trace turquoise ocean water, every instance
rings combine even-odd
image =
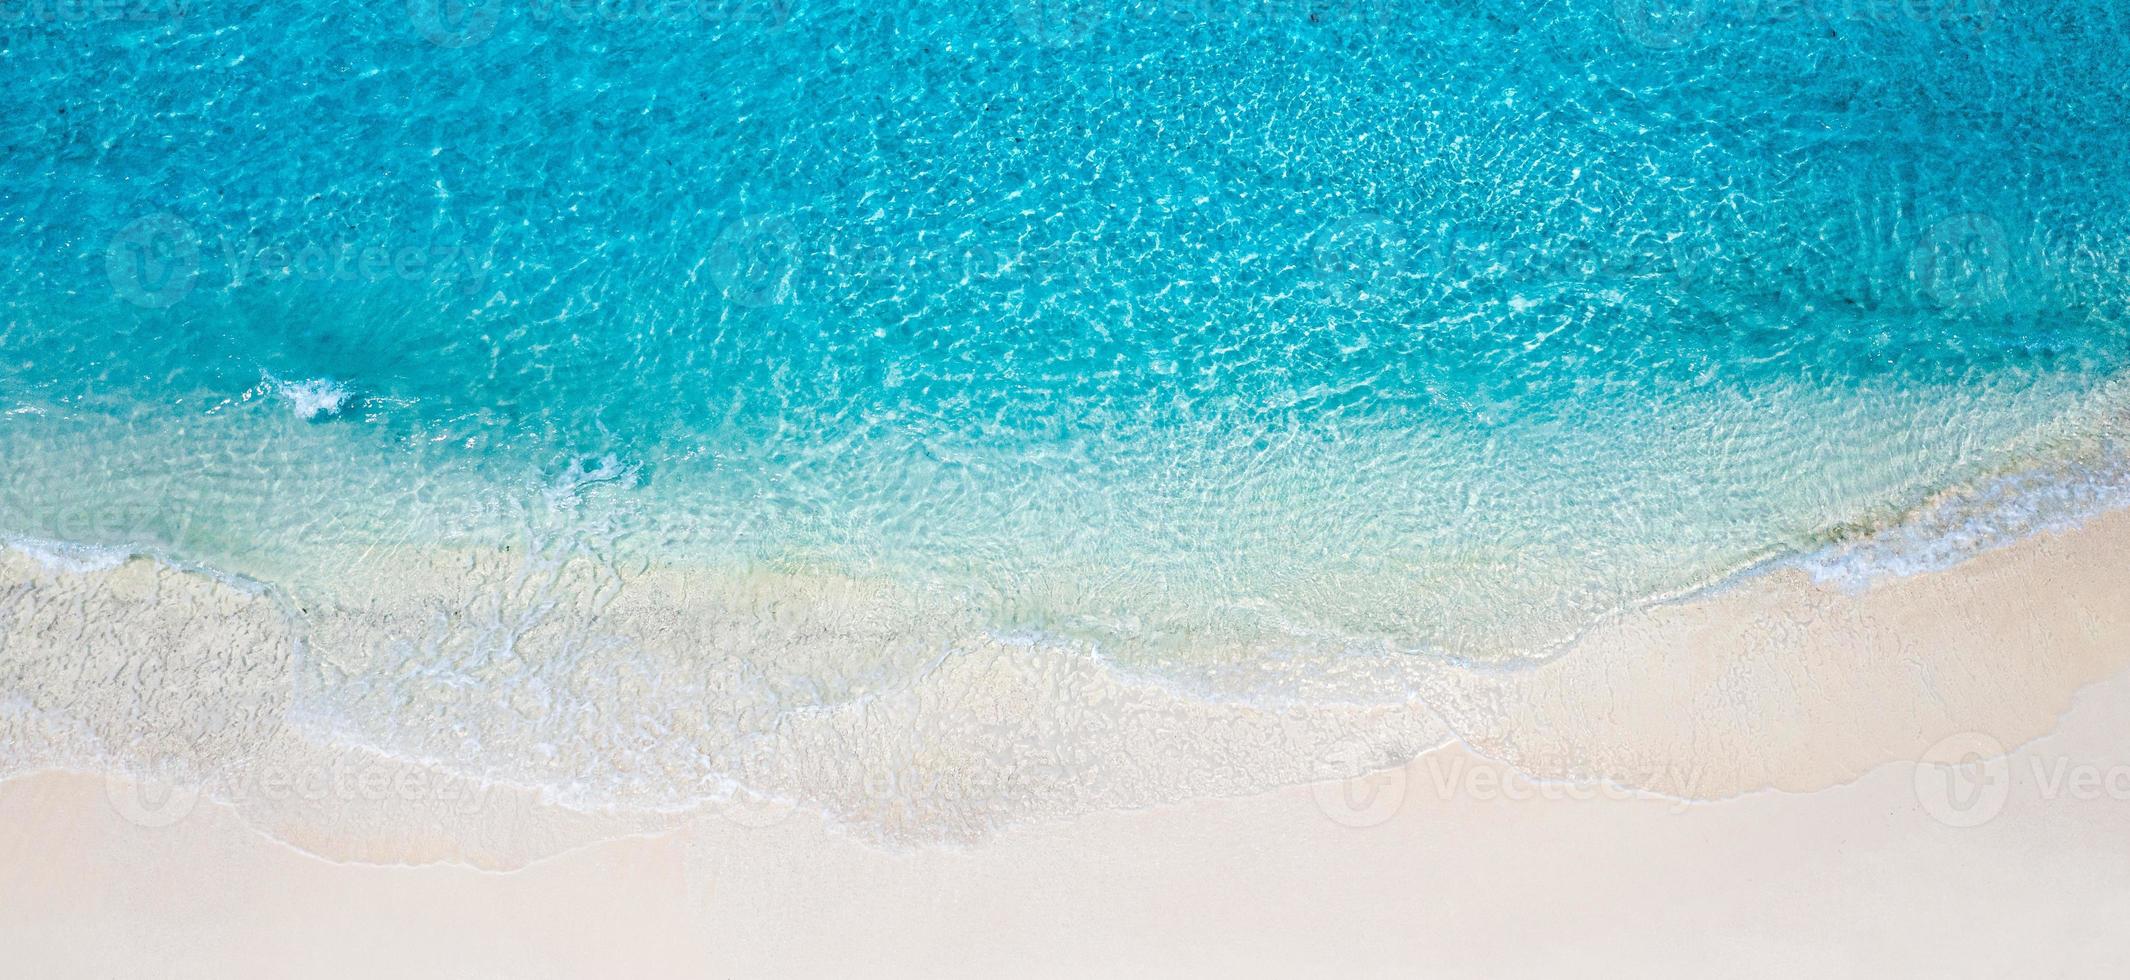
[[[1149,670],[1189,661],[1198,642],[1365,649],[1487,661],[1536,655],[1604,614],[1897,520],[1936,493],[2002,475],[2113,424],[2102,397],[2130,354],[2130,52],[2121,5],[2097,0],[1923,3],[1355,0],[878,3],[837,0],[563,3],[36,3],[10,4],[0,30],[0,453],[0,527],[14,538],[151,554],[311,596],[350,599],[346,564],[435,547],[581,547],[618,566],[858,577],[966,602],[999,629],[1084,637]]]

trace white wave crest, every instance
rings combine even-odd
[[[288,401],[299,418],[310,421],[320,416],[337,414],[350,398],[352,393],[343,385],[331,379],[317,378],[295,381],[285,381],[268,374],[264,378],[275,394]]]

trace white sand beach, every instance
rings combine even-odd
[[[888,843],[829,824],[814,810],[760,798],[667,813],[579,813],[529,794],[338,748],[253,783],[244,800],[87,773],[39,771],[0,783],[0,945],[23,976],[1180,976],[1227,975],[2118,976],[2130,962],[2130,723],[2130,514],[2115,512],[2073,532],[2038,536],[1951,568],[1847,592],[1786,569],[1625,618],[1542,666],[1506,671],[1436,669],[1418,676],[1430,704],[1407,717],[1381,707],[1327,718],[1391,718],[1372,737],[1446,723],[1460,741],[1383,771],[1259,792],[1021,822],[956,843]],[[261,640],[270,619],[246,619],[241,595],[220,606],[143,604],[77,619],[140,635],[67,633],[48,576],[16,560],[8,645],[20,663],[25,645],[72,646],[84,672],[163,642],[159,670]],[[66,737],[50,724],[40,737],[18,703],[9,745]],[[1383,744],[1331,742],[1329,766],[1352,766]],[[137,562],[93,574],[171,580]],[[254,695],[270,705],[277,687],[269,660],[262,667]],[[158,621],[181,608],[220,608],[202,620]]]

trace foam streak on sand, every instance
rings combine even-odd
[[[245,589],[144,559],[113,567],[57,566],[5,552],[5,686],[14,706],[0,717],[0,772],[59,766],[143,772],[206,788],[270,833],[334,858],[456,861],[507,868],[601,836],[668,825],[692,814],[808,808],[871,841],[975,841],[1015,824],[1195,799],[1246,795],[1314,779],[1354,776],[1454,742],[1534,776],[1698,800],[1833,787],[1966,730],[2015,745],[2048,732],[2074,692],[2130,660],[2130,606],[2122,556],[2130,551],[2130,512],[2116,511],[2072,532],[2041,534],[1944,570],[1846,588],[1782,567],[1688,601],[1656,605],[1612,620],[1547,662],[1510,670],[1389,654],[1330,657],[1272,700],[1247,697],[1249,668],[1214,670],[1185,686],[1120,670],[1084,644],[996,634],[956,605],[865,580],[758,574],[737,578],[501,553],[399,552],[367,574],[391,575],[399,601],[351,607]],[[509,833],[421,794],[333,806],[265,787],[352,768],[381,779],[441,780],[507,796],[542,816]]]
[[[887,853],[771,801],[672,818],[661,831],[559,851],[597,828],[533,795],[497,789],[469,806],[460,789],[357,766],[331,805],[343,808],[395,785],[458,807],[461,823],[416,818],[364,835],[324,829],[318,817],[144,791],[130,782],[44,773],[0,785],[0,921],[11,964],[35,974],[239,976],[260,970],[325,977],[397,972],[526,976],[640,975],[1088,976],[1129,961],[1153,972],[1263,976],[1322,974],[1554,975],[1563,972],[1670,977],[2115,975],[2130,958],[2119,923],[2130,913],[2121,797],[2069,789],[2088,774],[2120,774],[2130,722],[2130,679],[2121,675],[2130,517],[2115,513],[2075,532],[2032,539],[1952,569],[1851,595],[1778,574],[1722,598],[1654,612],[1611,642],[1514,680],[1515,696],[1541,696],[1529,713],[1612,746],[1579,758],[1620,768],[1629,746],[1707,776],[1714,796],[1766,783],[1816,791],[1689,805],[1609,794],[1539,792],[1459,746],[1367,780],[1005,830],[976,850]],[[1943,792],[1937,745],[2017,747],[1976,801]],[[313,853],[383,863],[556,856],[510,874],[328,863],[269,843],[251,830],[261,826]],[[1756,648],[1757,621],[1819,622]],[[122,892],[135,915],[122,925],[89,913]],[[1657,645],[1638,662],[1619,658],[1628,633]],[[1919,628],[1917,649],[1871,648]],[[1651,910],[1628,927],[1613,910]]]

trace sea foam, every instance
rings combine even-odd
[[[287,402],[298,417],[305,420],[314,420],[322,415],[330,416],[338,413],[351,397],[350,391],[341,383],[330,379],[316,378],[297,381],[287,381],[276,378],[269,374],[265,376],[274,393]]]
[[[25,555],[46,569],[63,574],[81,574],[103,571],[119,567],[131,556],[127,549],[33,538],[15,538],[7,541],[6,546]]]
[[[1837,543],[1799,557],[1797,563],[1819,581],[1857,590],[1883,579],[1944,571],[1977,555],[2003,548],[2036,535],[2069,531],[2110,510],[2130,507],[2130,466],[2121,458],[2075,466],[2053,466],[1993,476],[1973,486],[1942,493],[1899,523],[1856,540]]]

